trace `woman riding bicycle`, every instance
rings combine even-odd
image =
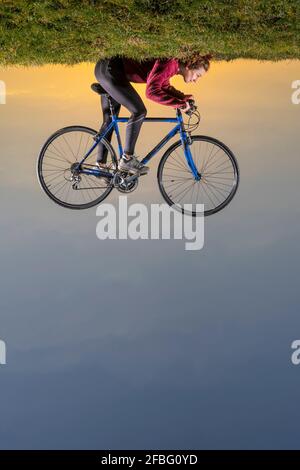
[[[190,106],[188,100],[192,99],[193,95],[187,95],[175,89],[170,83],[170,78],[175,75],[182,75],[186,83],[195,82],[209,70],[211,54],[203,55],[196,54],[188,60],[168,59],[148,60],[140,62],[125,58],[117,57],[99,60],[95,67],[95,77],[110,97],[115,115],[118,116],[121,105],[127,108],[131,114],[126,130],[126,142],[123,155],[119,163],[119,169],[135,174],[147,171],[149,168],[141,164],[134,153],[135,147],[140,130],[147,111],[141,98],[130,82],[139,83],[146,83],[146,97],[158,103],[180,109],[185,112],[189,110]],[[106,95],[102,95],[101,100],[103,115],[103,122],[100,132],[104,131],[111,121],[109,101]],[[101,168],[106,167],[107,153],[106,147],[101,142],[98,146],[97,166]],[[112,131],[107,134],[105,138],[110,141],[112,136]]]

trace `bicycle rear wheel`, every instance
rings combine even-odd
[[[37,166],[37,172],[39,181],[42,188],[51,199],[56,203],[64,207],[72,209],[86,209],[98,204],[104,200],[113,189],[112,180],[107,179],[80,173],[78,179],[78,184],[74,184],[72,169],[74,164],[81,161],[84,156],[95,143],[94,138],[96,131],[90,128],[81,126],[70,126],[57,131],[47,140],[42,149],[39,156]],[[113,147],[103,138],[102,142],[108,151],[107,160],[107,164],[111,164],[116,163],[117,159]],[[95,165],[97,154],[97,146],[85,161],[83,166],[90,168]]]
[[[160,162],[157,175],[159,188],[164,199],[169,205],[185,214],[195,216],[204,214],[206,216],[211,215],[219,211],[229,204],[237,190],[239,182],[239,168],[235,157],[229,148],[221,142],[211,137],[203,136],[192,136],[191,140],[190,149],[192,156],[200,177],[199,181],[196,181],[187,163],[183,147],[181,141],[175,142],[165,153]],[[197,204],[204,204],[204,212],[197,211]],[[192,204],[192,210],[188,210],[183,206],[186,204]]]

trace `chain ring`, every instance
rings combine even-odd
[[[119,192],[124,193],[128,193],[132,192],[137,188],[138,184],[138,177],[137,177],[128,183],[127,184],[126,179],[131,177],[126,173],[120,173],[120,172],[115,174],[114,179],[114,185]]]

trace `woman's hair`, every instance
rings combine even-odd
[[[206,71],[209,69],[210,65],[210,61],[212,57],[212,55],[211,54],[201,55],[199,53],[195,53],[189,56],[189,58],[185,60],[182,60],[183,65],[188,67],[190,69],[197,69],[201,67],[203,67]]]

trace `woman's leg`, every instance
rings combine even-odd
[[[139,95],[135,90],[126,77],[123,66],[122,60],[118,58],[112,58],[114,59],[102,60],[97,63],[95,69],[95,76],[102,86],[116,102],[126,107],[131,113],[131,115],[126,128],[126,139],[124,151],[128,156],[133,155],[137,139],[144,119],[147,113],[147,111],[143,102]]]
[[[106,128],[107,128],[111,121],[111,116],[109,102],[107,96],[103,95],[101,97],[101,102],[103,114],[103,123],[99,131],[100,132],[104,132]],[[97,148],[97,162],[106,164],[107,158],[107,154],[108,152],[106,147],[100,142]],[[111,97],[111,99],[113,106],[114,114],[118,117],[121,105],[117,102]],[[105,139],[111,142],[113,130],[112,128],[105,136]]]

